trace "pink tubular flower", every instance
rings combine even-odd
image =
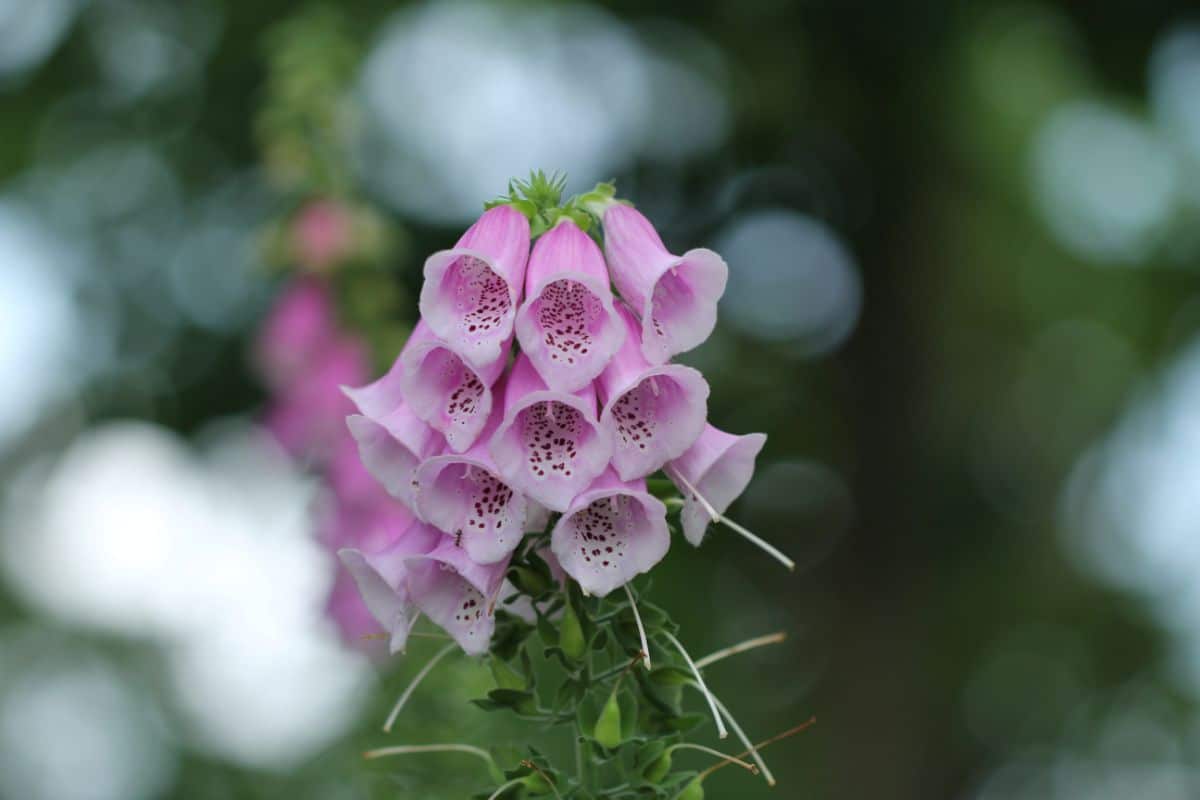
[[[597,381],[604,405],[599,422],[614,443],[612,465],[622,480],[644,477],[685,452],[697,439],[704,427],[707,415],[708,384],[697,370],[677,363],[651,367],[641,352],[638,322],[624,304],[617,304],[618,313],[627,329],[627,339]]]
[[[449,447],[455,452],[464,452],[475,443],[488,420],[493,406],[493,386],[506,366],[508,343],[501,348],[501,356],[485,367],[477,367],[464,360],[434,334],[428,324],[419,321],[399,357],[399,387],[416,415],[444,436]]]
[[[501,415],[497,409],[477,444],[462,455],[445,454],[429,458],[417,470],[415,479],[418,485],[417,503],[422,517],[442,530],[455,536],[455,540],[473,561],[482,564],[495,563],[508,557],[519,543],[526,528],[527,504],[525,496],[504,482],[488,450],[488,439],[497,426]]]
[[[516,317],[515,330],[523,352],[527,354],[548,386],[559,391],[575,391],[585,386],[597,376],[622,342],[624,331],[614,311],[607,269],[600,248],[569,217],[563,217],[556,226],[541,236],[533,248],[525,283],[525,301]]]
[[[644,480],[628,483],[620,481],[612,470],[608,470],[572,502],[553,529],[550,546],[562,567],[587,593],[603,596],[626,583],[637,575],[648,571],[664,557],[669,547],[670,536],[666,521],[666,509],[663,503],[646,492]]]
[[[408,559],[433,551],[444,537],[438,530],[416,521],[387,548],[378,552],[366,552],[353,548],[342,548],[337,554],[356,584],[364,602],[371,613],[390,636],[390,650],[394,653],[403,650],[416,616],[408,584]]]
[[[451,636],[468,655],[478,655],[487,652],[495,625],[494,606],[508,566],[508,559],[489,565],[476,564],[450,537],[443,537],[438,546],[426,554],[405,561],[408,597],[417,608]]]
[[[729,506],[745,489],[753,475],[756,458],[767,440],[763,433],[753,433],[739,436],[722,431],[711,425],[706,425],[704,431],[686,453],[667,464],[664,470],[676,485],[685,499],[681,519],[685,536],[692,545],[699,546],[709,523],[720,520]]]
[[[398,386],[400,369],[397,363],[386,375],[369,385],[355,389],[343,387],[344,392],[361,413],[346,417],[346,424],[357,444],[361,460],[368,470],[387,490],[394,497],[415,509],[414,474],[421,461],[437,452],[443,444],[440,437],[418,417],[402,399]]]
[[[421,315],[437,336],[474,366],[485,366],[500,358],[502,343],[509,338],[524,279],[530,239],[529,223],[525,216],[509,206],[501,205],[488,210],[463,235],[454,248],[433,254],[426,261],[419,305]]]
[[[574,394],[549,390],[526,355],[522,353],[516,359],[504,390],[504,416],[490,440],[489,447],[495,463],[508,484],[553,510],[564,512],[574,497],[605,469],[612,452],[611,440],[601,429],[596,419],[596,394],[591,384]]]
[[[604,210],[605,249],[613,281],[624,299],[635,309],[642,323],[642,350],[649,363],[663,364],[674,355],[694,348],[707,339],[715,326],[718,301],[724,292],[728,275],[727,266],[720,256],[708,249],[693,249],[681,256],[669,254],[651,223],[632,207],[614,202]]]

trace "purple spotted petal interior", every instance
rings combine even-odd
[[[613,404],[612,413],[617,432],[617,447],[642,451],[653,448],[660,421],[668,420],[672,412],[678,409],[684,399],[684,393],[675,380],[664,376],[650,376],[625,393]]]
[[[434,488],[438,495],[437,502],[461,502],[466,510],[461,527],[453,532],[459,545],[463,535],[493,537],[498,544],[510,549],[516,545],[515,537],[520,537],[523,520],[523,508],[519,519],[515,517],[514,491],[487,469],[454,464],[441,471]]]
[[[542,401],[532,405],[521,413],[519,422],[530,473],[536,478],[541,479],[549,476],[567,478],[574,475],[582,435],[586,424],[580,412],[568,405],[557,401]]]
[[[645,512],[641,503],[634,498],[626,495],[614,495],[596,500],[582,510],[571,516],[566,523],[576,549],[586,568],[596,574],[618,569],[619,565],[625,560],[629,539],[645,522]]]
[[[537,302],[536,315],[548,356],[552,362],[569,367],[586,360],[594,346],[594,337],[606,319],[603,305],[585,285],[576,281],[563,279],[552,282],[544,288]]]
[[[455,287],[455,304],[459,314],[462,332],[467,339],[480,338],[500,329],[512,306],[507,282],[480,259],[468,255],[458,259],[448,272],[448,278]]]

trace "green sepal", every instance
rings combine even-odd
[[[529,689],[527,676],[520,673],[504,660],[494,655],[490,659],[491,672],[499,689],[525,690]]]
[[[491,644],[491,654],[507,661],[515,657],[522,645],[532,632],[533,626],[502,608],[498,608],[495,613],[496,625]]]
[[[538,706],[536,698],[531,692],[501,688],[489,691],[487,698],[479,699],[474,699],[470,701],[482,709],[489,711],[504,709],[510,709],[519,716],[528,717],[540,717],[542,713]]]

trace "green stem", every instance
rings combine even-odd
[[[577,735],[575,745],[575,751],[577,770],[577,778],[582,788],[590,793],[593,789],[593,775],[591,755],[586,751],[587,745],[577,723],[576,728]]]

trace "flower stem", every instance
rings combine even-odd
[[[764,646],[783,642],[786,638],[786,633],[781,631],[775,633],[753,638],[717,651],[697,660],[696,666],[701,669],[725,658],[753,649]]]
[[[696,679],[696,686],[706,698],[715,722],[719,738],[723,739],[728,736],[728,731],[725,727],[718,709],[719,704],[715,697],[708,689],[699,670],[683,646],[675,636],[668,631],[661,632],[672,642],[684,658]]]
[[[667,748],[667,752],[671,752],[679,749],[687,749],[696,750],[716,757],[722,759],[720,763],[706,770],[705,775],[714,770],[716,766],[722,766],[726,764],[735,764],[755,774],[759,772],[758,768],[753,764],[748,763],[735,756],[733,756],[703,745],[687,742],[679,742]]]
[[[747,749],[743,755],[749,755],[758,766],[769,786],[775,786],[776,782],[772,774],[759,753],[757,748],[749,739],[728,710],[720,700],[714,697],[712,698],[722,714],[728,721],[735,734]]]
[[[781,563],[788,569],[795,571],[795,562],[780,551],[744,527],[718,512],[685,476],[678,469],[672,469],[667,474],[679,480],[693,497],[698,501],[709,515],[712,521],[722,523],[745,538]]]
[[[788,730],[753,745],[753,752],[754,751],[759,751],[772,744],[800,733],[817,723],[815,715],[803,723]],[[746,750],[738,754],[738,757],[743,757],[751,753],[752,750]],[[710,768],[710,772],[721,768],[726,765],[723,763]]]
[[[628,598],[639,634],[643,658],[643,665],[648,672],[651,668],[651,662],[647,637],[634,596],[627,582],[623,587]]]
[[[521,783],[524,778],[518,778],[509,781],[503,784],[499,787],[489,796],[487,800],[495,800],[508,789]]]
[[[419,745],[404,745],[384,747],[367,751],[362,755],[367,760],[396,755],[444,752],[460,752],[474,755],[484,760],[492,771],[497,769],[494,759],[486,750],[470,745],[455,743],[447,744]]]
[[[384,733],[390,732],[401,710],[417,687],[441,659],[455,649],[456,645],[452,643],[436,653],[418,673],[400,697],[388,716],[383,726]]]

